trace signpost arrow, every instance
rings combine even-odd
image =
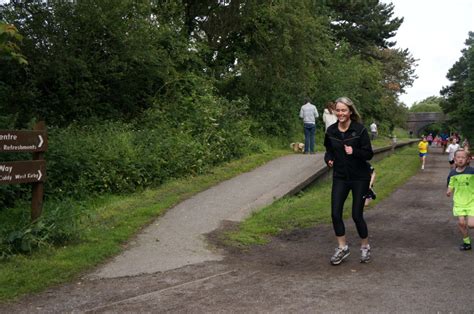
[[[0,163],[0,184],[28,183],[37,183],[45,181],[46,165],[46,160],[32,160],[30,161],[1,162]]]
[[[47,135],[46,130],[0,130],[0,152],[43,152],[47,150]]]
[[[42,147],[43,143],[44,143],[43,138],[41,135],[38,135],[39,141],[38,147],[40,147],[38,148]]]

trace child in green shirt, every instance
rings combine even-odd
[[[448,183],[447,196],[449,197],[453,194],[453,215],[458,218],[458,226],[463,238],[463,242],[460,247],[460,250],[471,250],[471,241],[468,230],[470,228],[474,228],[474,169],[468,165],[470,160],[470,155],[467,151],[461,150],[456,150],[454,157],[456,168],[451,170],[448,177]]]

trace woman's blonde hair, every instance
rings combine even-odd
[[[360,114],[358,112],[354,104],[350,98],[346,97],[341,97],[335,100],[335,104],[337,104],[339,102],[344,104],[349,108],[351,112],[350,119],[357,122],[360,122],[361,120]]]

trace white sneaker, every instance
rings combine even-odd
[[[361,247],[361,257],[360,262],[363,263],[369,263],[371,258],[370,255],[370,245],[365,246],[367,247]]]
[[[423,166],[422,164],[421,169],[424,170],[424,165]]]
[[[335,251],[334,255],[331,257],[330,261],[332,265],[338,265],[345,259],[350,255],[350,251],[348,245],[346,245],[342,248],[336,248]]]

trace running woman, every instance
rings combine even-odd
[[[361,240],[361,262],[366,263],[370,261],[370,246],[368,240],[368,228],[363,216],[364,198],[368,191],[371,174],[366,162],[373,157],[373,151],[367,129],[360,122],[360,116],[352,101],[346,97],[342,97],[336,100],[336,114],[338,122],[330,126],[326,131],[324,144],[326,148],[325,159],[326,164],[333,169],[333,180],[331,196],[331,209],[332,221],[338,245],[330,261],[332,265],[338,265],[351,254],[346,241],[343,217],[343,209],[344,203],[350,191],[352,191],[352,217],[356,225],[357,231]]]

